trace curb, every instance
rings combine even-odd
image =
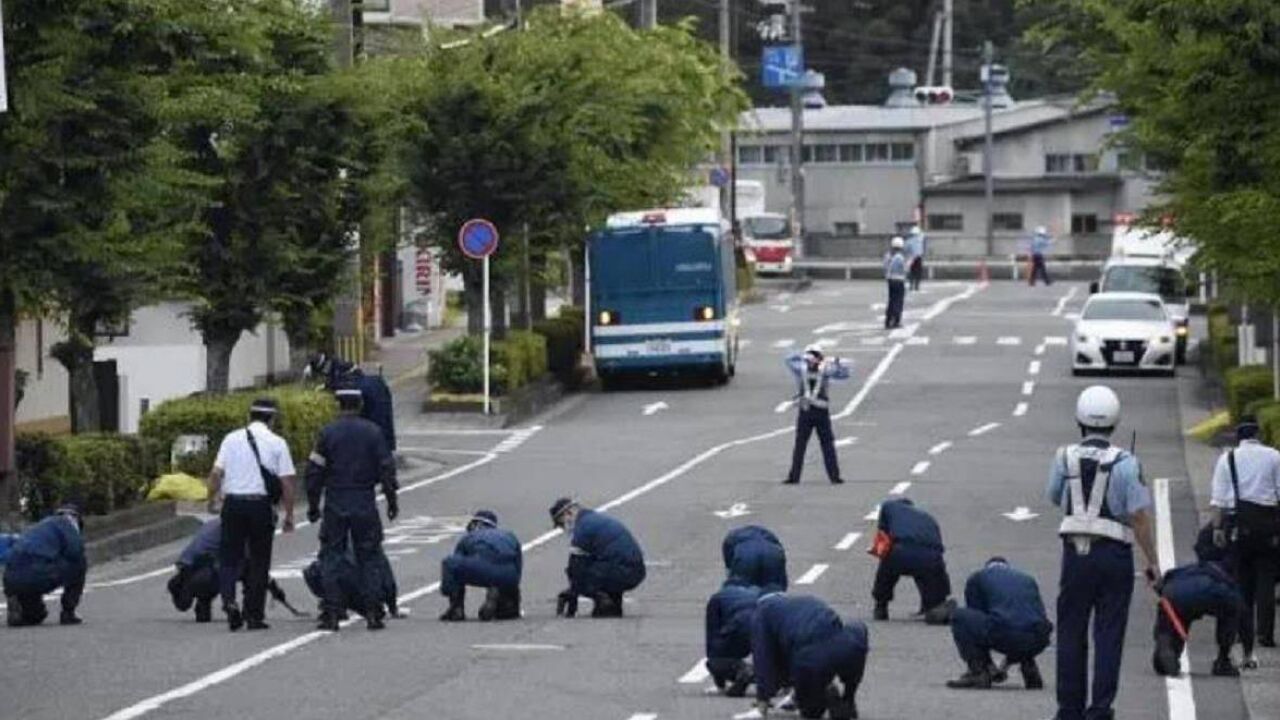
[[[104,516],[90,516],[85,519],[86,555],[90,563],[95,564],[136,553],[189,536],[201,525],[200,521],[194,517],[178,515],[176,502],[148,503]]]

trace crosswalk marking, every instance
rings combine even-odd
[[[1043,339],[1046,345],[1063,346],[1067,344],[1067,338],[1064,336],[1047,336]]]
[[[884,345],[886,341],[886,338],[882,336],[875,336],[873,337],[865,337],[860,340],[863,345]]]

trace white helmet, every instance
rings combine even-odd
[[[894,236],[891,240],[891,249],[901,249],[904,247],[905,243],[904,239],[900,236]]]
[[[823,357],[823,355],[821,347],[815,344],[811,344],[804,348],[804,355],[812,357],[820,361]]]
[[[1117,426],[1120,419],[1120,402],[1118,396],[1108,386],[1096,385],[1087,388],[1079,395],[1076,408],[1076,419],[1081,426],[1092,429],[1109,429]]]
[[[1048,233],[1047,229],[1044,225],[1036,226],[1035,233],[1041,235],[1047,235]]]

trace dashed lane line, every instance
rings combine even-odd
[[[1061,297],[1052,313],[1053,316],[1057,317],[1062,315],[1067,303],[1077,294],[1078,287],[1074,286],[1065,294]]]
[[[795,585],[810,585],[815,583],[830,566],[829,564],[819,563],[814,565],[795,581]]]
[[[952,441],[943,441],[931,447],[928,451],[930,455],[938,455],[952,447]]]
[[[977,338],[973,336],[957,336],[953,338],[953,343],[957,345],[976,345]]]
[[[857,442],[858,438],[856,437],[848,437],[839,439],[835,443],[835,447],[845,447],[850,446]]]
[[[781,339],[773,343],[772,347],[779,349],[785,349],[794,346],[796,341],[788,338],[789,339]]]
[[[930,466],[931,462],[926,460],[917,462],[913,467],[911,471],[911,475],[921,475],[925,473]]]
[[[1028,373],[1033,376],[1039,374],[1042,366],[1041,361],[1037,360],[1034,360],[1029,363],[1028,369]]]
[[[891,495],[903,495],[911,487],[912,483],[909,481],[901,481],[892,488],[889,493]]]
[[[999,427],[1000,423],[996,422],[992,422],[976,427],[967,434],[971,437],[978,437]]]
[[[682,684],[700,684],[706,681],[710,677],[710,673],[706,666],[706,657],[698,660],[692,668],[678,679],[678,682]]]
[[[656,720],[658,717],[658,715],[654,713],[635,713],[628,718],[628,720]]]
[[[864,516],[864,520],[871,521],[878,521],[881,507],[878,503],[868,514]]]
[[[1027,411],[1029,406],[1027,402],[1019,402],[1015,407],[1012,414],[1015,417],[1021,417],[1025,415]]]
[[[843,537],[833,548],[834,550],[841,551],[846,551],[852,548],[861,537],[861,532],[850,532]]]
[[[1035,383],[1034,381],[1024,381],[1022,385],[1022,395],[1027,396],[1032,395],[1034,391]]]
[[[1022,340],[1021,337],[1013,336],[1005,336],[997,338],[997,345],[1006,346],[1014,346],[1021,345]]]

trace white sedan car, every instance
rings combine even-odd
[[[1149,372],[1171,376],[1175,374],[1176,330],[1160,296],[1148,293],[1108,292],[1092,295],[1084,307],[1070,339],[1073,374],[1080,375],[1090,372],[1120,371]]]

